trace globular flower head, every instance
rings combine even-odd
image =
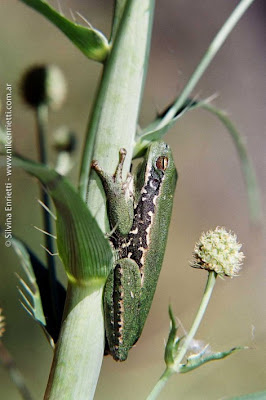
[[[192,267],[204,269],[211,271],[214,271],[221,276],[227,276],[231,277],[236,276],[241,268],[242,262],[244,258],[244,254],[240,250],[242,246],[241,244],[237,242],[237,238],[235,234],[230,231],[228,232],[222,227],[217,227],[213,232],[212,230],[202,234],[198,242],[196,243],[193,255],[194,258],[191,264]]]

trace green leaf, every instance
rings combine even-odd
[[[54,9],[46,2],[42,0],[19,0],[36,10],[43,15],[61,30],[88,58],[96,61],[103,62],[109,54],[109,46],[108,41],[104,35],[99,31],[91,26],[87,27],[82,26],[69,20],[63,16]]]
[[[201,102],[198,107],[205,109],[215,115],[222,123],[225,127],[229,133],[232,139],[237,151],[240,160],[241,166],[245,181],[247,190],[249,208],[251,217],[253,221],[259,221],[262,214],[260,200],[260,195],[255,172],[251,161],[249,157],[247,149],[244,141],[242,137],[231,121],[228,117],[225,112],[217,108],[206,102]]]
[[[184,105],[174,116],[168,123],[162,125],[165,116],[170,110],[174,109],[176,102],[173,103],[149,125],[137,135],[137,139],[134,151],[134,158],[141,156],[151,141],[155,141],[161,139],[166,133],[186,111],[192,110],[196,108],[202,108],[208,111],[217,117],[223,124],[232,138],[234,144],[239,157],[244,178],[246,185],[248,197],[248,202],[251,219],[256,222],[260,220],[262,214],[260,200],[260,195],[255,172],[247,150],[246,146],[242,137],[234,125],[228,117],[225,112],[211,105],[208,100],[202,100],[200,101],[191,99],[187,99]]]
[[[56,222],[58,251],[66,270],[67,275],[72,282],[76,282],[80,284],[88,284],[93,280],[101,285],[104,283],[112,267],[113,254],[109,242],[105,237],[86,205],[67,179],[57,173],[56,171],[38,163],[24,159],[15,155],[13,159],[13,164],[24,169],[25,171],[38,178],[44,185],[53,199],[55,205],[57,216]]]
[[[11,243],[12,241],[12,246],[20,260],[21,265],[27,277],[29,284],[26,283],[24,279],[18,276],[20,287],[18,287],[19,292],[21,296],[21,303],[23,307],[36,322],[41,326],[45,333],[52,347],[54,347],[54,343],[53,339],[46,328],[46,321],[43,310],[41,297],[39,289],[34,272],[31,262],[30,256],[28,251],[24,244],[19,240],[13,237]]]
[[[199,106],[200,102],[198,102],[192,99],[188,99],[182,107],[181,107],[170,121],[164,124],[163,121],[164,117],[169,110],[173,107],[173,104],[166,108],[162,113],[158,115],[156,119],[144,129],[138,133],[136,137],[136,141],[134,149],[133,158],[137,158],[142,156],[151,142],[161,140],[163,137],[171,128],[184,113],[194,108]]]
[[[262,392],[251,393],[246,395],[234,397],[226,400],[265,400],[266,398],[266,391],[262,391]]]
[[[246,347],[239,346],[231,349],[227,351],[214,353],[210,353],[210,354],[204,357],[205,354],[208,348],[209,347],[205,347],[202,352],[198,353],[200,354],[193,355],[187,358],[187,362],[179,367],[180,374],[181,373],[185,373],[195,369],[206,363],[211,361],[223,359],[236,352],[240,350],[249,349]]]
[[[32,289],[26,284],[24,280],[20,276],[19,279],[21,284],[26,293],[31,297],[33,301],[33,305],[30,309],[33,313],[36,320],[40,322],[44,325],[46,325],[45,317],[44,317],[42,305],[41,298],[39,290],[31,263],[29,254],[26,248],[22,243],[22,242],[14,238],[12,240],[12,245],[21,262],[21,265],[27,277],[29,282]]]
[[[22,255],[26,254],[25,261],[31,266],[31,270],[30,270],[32,278],[30,281],[30,285],[32,286],[31,280],[35,280],[40,295],[40,299],[45,320],[46,336],[48,336],[47,331],[55,344],[58,340],[66,297],[66,290],[62,284],[57,280],[52,288],[50,286],[51,282],[49,276],[49,271],[32,251],[24,242],[13,236],[11,241],[14,248],[18,243],[23,250]],[[53,303],[54,296],[52,292],[53,288],[56,291],[57,297],[57,304]],[[58,316],[58,320],[54,316],[54,309],[57,305],[56,314]],[[34,285],[33,293],[36,294],[37,292]],[[51,344],[53,341],[49,340]]]
[[[167,342],[165,349],[165,353],[164,357],[167,367],[171,367],[174,363],[174,362],[176,355],[181,339],[177,337],[176,332],[177,334],[178,327],[176,324],[175,317],[174,317],[171,305],[169,305],[169,309],[168,309],[170,320],[170,330]]]

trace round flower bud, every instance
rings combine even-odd
[[[194,259],[191,263],[192,267],[204,269],[211,271],[215,271],[218,275],[232,277],[237,275],[241,267],[244,255],[240,250],[242,245],[237,242],[237,236],[230,231],[228,233],[223,227],[217,227],[214,231],[211,230],[206,233],[203,233],[195,247],[193,255]]]
[[[24,76],[21,83],[22,94],[24,99],[26,103],[35,108],[36,108],[44,104],[48,105],[52,109],[59,109],[65,99],[66,95],[66,82],[64,77],[61,71],[58,67],[53,65],[48,66],[40,66],[34,67],[27,71]]]

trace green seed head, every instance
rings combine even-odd
[[[210,271],[214,271],[221,276],[227,276],[231,277],[236,276],[241,268],[242,262],[244,258],[244,254],[240,250],[242,245],[238,243],[236,235],[230,231],[228,232],[223,227],[218,227],[213,231],[211,230],[206,233],[203,233],[195,247],[193,255],[194,258],[191,264],[192,267],[197,268],[205,269]]]

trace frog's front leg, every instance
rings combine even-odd
[[[139,268],[135,261],[126,258],[117,261],[114,269],[110,274],[106,283],[104,295],[104,307],[106,334],[109,348],[109,351],[115,360],[122,361],[126,360],[130,349],[137,340],[140,334],[140,316],[139,312],[140,302],[141,280]]]
[[[95,171],[101,180],[106,195],[108,216],[111,227],[119,236],[126,236],[132,227],[134,210],[133,199],[134,195],[133,190],[133,178],[131,174],[128,174],[127,178],[124,182],[122,178],[122,173],[124,162],[126,155],[126,150],[122,148],[119,152],[119,161],[115,173],[112,175],[107,174],[99,165],[97,161],[93,161],[91,166]]]

